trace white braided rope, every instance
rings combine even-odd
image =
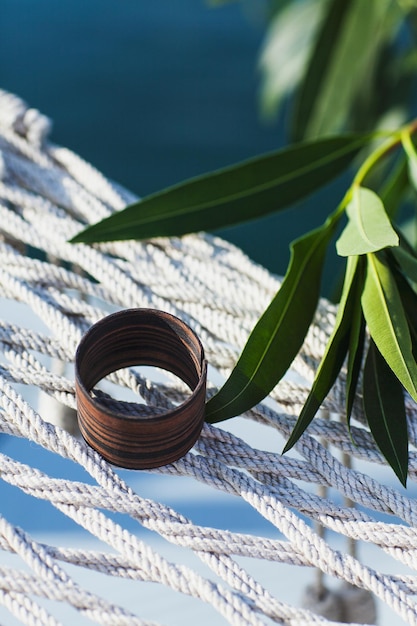
[[[241,499],[270,524],[272,536],[239,533],[198,525],[166,505],[141,497],[97,454],[82,441],[50,422],[54,416],[40,415],[22,395],[20,385],[39,390],[70,409],[76,408],[71,366],[80,337],[91,324],[110,311],[133,306],[159,308],[180,316],[201,336],[208,359],[212,381],[228,373],[255,322],[279,287],[279,280],[251,262],[241,251],[220,239],[204,234],[136,243],[130,242],[89,246],[66,243],[87,222],[93,222],[121,208],[134,197],[110,182],[69,150],[48,144],[49,121],[15,97],[0,91],[0,297],[24,305],[27,315],[24,326],[0,319],[0,431],[29,440],[81,465],[90,476],[83,482],[51,476],[0,452],[1,479],[33,497],[46,500],[109,548],[99,551],[59,547],[39,542],[0,517],[0,549],[18,555],[22,566],[0,566],[0,600],[21,623],[39,625],[60,623],[36,598],[65,602],[98,624],[153,624],[79,586],[64,569],[66,564],[124,579],[152,581],[210,604],[228,624],[300,624],[331,623],[310,611],[291,606],[255,580],[243,558],[317,568],[329,576],[373,593],[410,624],[417,624],[417,505],[407,492],[383,484],[372,471],[384,462],[365,426],[358,403],[353,426],[354,445],[344,424],[335,419],[316,419],[297,446],[297,456],[261,450],[224,429],[206,425],[193,451],[176,463],[153,471],[162,477],[185,476]],[[288,437],[306,395],[334,319],[335,309],[323,300],[303,348],[293,365],[292,376],[278,385],[267,402],[255,407],[246,417],[271,433],[270,438]],[[176,381],[155,382],[131,369],[114,374],[111,381],[140,395],[151,411],[169,407],[184,396],[183,385]],[[205,575],[165,558],[136,534],[111,518],[110,513],[122,513],[172,544],[193,551],[208,568]],[[330,539],[320,537],[306,520],[319,523],[342,538],[360,540],[393,558],[393,573],[383,573],[332,547]],[[416,481],[416,406],[407,399],[410,436],[410,484]],[[322,407],[328,413],[343,413],[343,375]],[[369,475],[340,463],[340,452],[370,463]],[[327,498],[317,496],[306,484],[333,487]],[[395,562],[410,567],[410,574],[395,573]],[[343,506],[342,495],[361,507]],[[324,436],[330,448],[319,443]]]

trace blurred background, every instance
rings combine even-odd
[[[278,118],[266,120],[260,113],[260,59],[267,25],[269,4],[263,0],[225,3],[216,8],[206,0],[187,0],[142,2],[138,0],[73,0],[66,2],[51,0],[1,0],[0,9],[0,86],[12,91],[53,119],[53,141],[73,149],[107,175],[141,196],[188,178],[277,148],[284,143],[285,108]],[[321,222],[330,207],[319,205],[318,212],[300,211],[296,218],[289,212],[221,232],[223,236],[238,244],[254,259],[277,273],[284,274],[289,257],[288,243],[310,227]]]

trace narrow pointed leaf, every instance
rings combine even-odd
[[[395,281],[396,281],[408,324],[412,346],[412,352],[415,359],[417,362],[417,295],[406,278],[398,270],[394,270]]]
[[[398,245],[399,239],[385,211],[383,203],[373,191],[364,187],[354,187],[352,198],[346,209],[349,220],[336,244],[338,254],[342,256],[359,255],[377,251],[387,247]]]
[[[196,231],[217,229],[260,217],[285,208],[307,196],[331,180],[345,169],[359,149],[369,141],[371,135],[349,135],[291,146],[277,152],[241,163],[185,182],[151,195],[77,234],[71,242],[92,242],[147,238],[161,236],[177,236]]]
[[[400,243],[400,247],[402,248],[410,254],[408,255],[414,256],[417,260],[417,251],[409,241],[407,237],[402,231],[398,229],[397,233],[399,237]],[[394,252],[395,248],[391,251]]]
[[[407,156],[408,166],[409,179],[415,189],[417,189],[417,156],[416,149],[412,140],[411,136],[409,132],[404,132],[402,136],[402,141],[405,152]]]
[[[335,0],[327,5],[328,9],[319,32],[308,66],[295,103],[295,113],[293,123],[293,136],[295,140],[300,140],[306,135],[306,131],[312,116],[318,103],[318,99],[327,77],[327,73],[330,69],[334,51],[338,45],[341,30],[353,0]]]
[[[332,236],[336,222],[328,221],[324,226],[309,233],[292,244],[291,261],[286,275],[280,289],[267,309],[255,326],[234,369],[219,392],[206,405],[206,421],[213,423],[238,415],[254,406],[267,396],[286,372],[301,347],[314,315],[319,297],[321,276],[327,246]]]
[[[350,421],[358,383],[362,365],[365,339],[365,334],[366,326],[360,303],[363,286],[363,281],[357,290],[356,297],[356,301],[353,307],[352,323],[349,341],[349,353],[347,366],[346,389],[346,415],[348,427],[350,428]]]
[[[403,485],[406,486],[408,466],[408,441],[407,422],[404,401],[404,393],[401,384],[376,347],[373,341],[371,341],[364,369],[364,384],[363,388],[364,406],[367,421],[376,443]]]
[[[312,138],[336,132],[343,127],[357,99],[371,83],[375,68],[375,58],[383,42],[389,35],[387,22],[392,19],[389,9],[393,3],[388,0],[380,0],[373,2],[358,0],[333,0],[329,5],[329,11],[305,74],[304,84],[300,91],[296,105],[297,114],[293,122],[294,136],[298,138]]]
[[[412,343],[407,318],[403,306],[400,294],[393,274],[387,264],[373,254],[369,254],[367,260],[367,269],[364,290],[362,296],[362,305],[365,318],[371,335],[378,349],[394,373],[411,396],[417,402],[417,365],[412,350]]]
[[[319,0],[311,0],[307,2],[291,2],[275,13],[269,22],[259,61],[259,67],[262,75],[260,101],[263,115],[270,118],[277,113],[285,97],[292,92],[301,79],[309,56],[313,38],[315,34],[322,15],[323,3]],[[285,63],[277,63],[277,59],[285,59]]]
[[[350,257],[348,260],[344,285],[333,331],[327,345],[311,390],[283,452],[288,451],[297,441],[311,422],[334,383],[344,362],[348,350],[350,330],[352,322],[353,306],[356,300],[355,293],[355,283],[357,279],[356,271],[358,263],[358,257]]]
[[[396,216],[401,205],[401,202],[404,196],[409,190],[409,179],[407,165],[407,159],[402,156],[390,172],[387,178],[380,189],[379,195],[383,203],[386,212],[389,217],[392,218]]]
[[[397,262],[406,276],[413,282],[417,283],[417,258],[410,250],[401,245],[398,247],[393,249],[393,254]]]

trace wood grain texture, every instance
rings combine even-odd
[[[157,467],[176,461],[192,448],[200,433],[204,422],[207,368],[202,344],[193,331],[182,321],[168,313],[152,309],[129,309],[109,315],[92,326],[83,337],[77,349],[75,361],[75,375],[78,419],[81,432],[85,440],[107,460],[114,465],[132,469],[144,469]],[[108,374],[122,368],[143,365],[159,367],[171,372],[183,380],[192,390],[190,397],[179,406],[157,416],[141,415],[128,415],[120,402],[120,410],[114,410],[118,403],[113,401],[111,409],[91,393],[95,385]]]

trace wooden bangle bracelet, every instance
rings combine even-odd
[[[107,316],[92,326],[83,337],[77,349],[75,360],[75,375],[78,421],[81,432],[86,442],[112,464],[131,469],[144,469],[157,467],[176,461],[192,448],[200,433],[204,422],[207,367],[202,344],[196,335],[184,322],[168,313],[151,309],[128,309]],[[94,386],[107,375],[119,369],[135,365],[146,365],[162,368],[175,374],[189,386],[193,392],[182,404],[169,411],[153,416],[137,414],[131,415],[117,408],[118,403],[114,400],[111,408],[98,400],[92,393]]]

